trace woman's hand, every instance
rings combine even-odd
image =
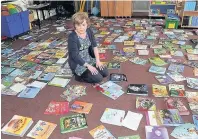
[[[96,67],[100,69],[101,70],[105,69],[104,68],[104,66],[100,61],[96,61]]]
[[[91,65],[87,65],[88,70],[93,74],[91,75],[95,75],[98,74],[98,70],[94,67]]]

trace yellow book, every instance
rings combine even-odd
[[[70,111],[78,113],[82,113],[89,114],[89,113],[91,109],[93,104],[91,103],[84,102],[80,101],[75,101],[71,106]]]
[[[62,58],[66,55],[67,51],[60,50],[59,49],[56,53],[54,58]]]
[[[32,124],[33,123],[32,118],[20,116],[18,115],[14,115],[12,119],[2,128],[2,133],[5,134],[16,136],[18,136],[22,137]]]
[[[152,92],[155,97],[168,97],[168,93],[166,87],[167,86],[153,84],[152,87]]]
[[[90,131],[89,132],[94,139],[117,139],[102,125],[99,126],[95,128]]]
[[[134,45],[134,41],[124,41],[124,45]]]

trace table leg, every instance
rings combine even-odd
[[[38,13],[38,10],[36,10],[38,21],[39,29],[41,29],[41,25]]]

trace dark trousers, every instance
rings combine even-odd
[[[95,68],[98,70],[98,74],[94,75],[92,75],[92,73],[87,69],[81,76],[75,75],[76,77],[74,78],[78,81],[90,83],[98,83],[102,81],[104,77],[107,77],[108,75],[108,71],[106,67],[104,67],[103,70],[98,69],[100,68]]]

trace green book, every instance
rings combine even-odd
[[[141,139],[139,135],[135,135],[131,136],[128,136],[118,137],[118,139]]]
[[[75,114],[77,115],[73,115],[60,118],[60,123],[61,133],[66,133],[75,131],[87,128],[88,126],[86,120],[85,114]]]

